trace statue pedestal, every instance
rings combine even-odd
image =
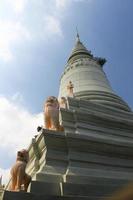
[[[27,173],[33,174],[32,175],[32,180],[36,181],[57,182],[63,182],[63,177],[66,172],[68,164],[68,152],[65,134],[64,132],[59,132],[47,130],[44,129],[41,134],[38,135],[34,142],[34,144],[32,143],[29,148],[30,161],[28,166],[27,169]],[[37,168],[35,168],[35,164],[33,163],[37,163]],[[38,157],[36,156],[34,155],[38,155]]]

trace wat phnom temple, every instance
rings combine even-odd
[[[57,120],[51,122],[47,115],[46,116],[44,111],[44,127],[40,127],[35,137],[29,141],[28,154],[29,152],[29,161],[27,164],[26,173],[32,177],[27,192],[9,191],[10,180],[3,194],[3,200],[53,200],[57,199],[80,200],[95,200],[108,199],[117,191],[129,184],[133,181],[133,112],[125,101],[114,92],[104,71],[105,58],[97,57],[92,54],[83,44],[77,33],[75,44],[69,56],[65,67],[61,67],[63,72],[60,79],[59,94],[56,98],[51,95],[52,101],[59,102],[59,107],[55,105],[52,115]]]

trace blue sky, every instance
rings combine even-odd
[[[133,71],[132,63],[133,41],[133,11],[132,13],[133,4],[133,0],[44,0],[1,0],[0,7],[0,114],[1,120],[0,124],[1,128],[0,138],[3,142],[0,153],[0,173],[8,173],[10,167],[14,161],[16,150],[28,144],[36,131],[36,125],[43,123],[42,111],[43,107],[43,103],[47,96],[51,95],[58,96],[59,84],[60,77],[75,42],[76,30],[76,26],[78,27],[80,38],[84,45],[96,56],[105,57],[108,61],[104,67],[104,70],[115,92],[120,96],[133,108],[133,102],[132,87],[133,81],[132,77]],[[8,157],[4,160],[5,155]]]

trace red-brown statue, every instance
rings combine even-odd
[[[24,186],[24,190],[27,191],[28,186],[31,181],[31,177],[25,172],[26,166],[29,160],[29,155],[27,150],[23,149],[23,150],[17,152],[17,157],[16,162],[12,168],[11,169],[11,183],[10,190],[13,191],[20,191],[22,186],[23,184]]]
[[[51,97],[48,97],[44,105],[44,121],[45,127],[46,129],[57,130],[55,131],[60,130],[59,119],[59,104],[57,98],[53,96],[49,96]]]

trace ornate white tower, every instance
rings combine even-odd
[[[52,199],[63,200],[67,198],[68,200],[75,199],[85,200],[90,199],[96,200],[107,199],[115,192],[133,180],[133,113],[125,102],[115,94],[110,85],[103,70],[103,66],[106,60],[102,58],[95,58],[85,47],[80,41],[78,34],[75,46],[69,58],[64,72],[61,78],[59,97],[70,96],[65,99],[67,102],[67,106],[61,107],[60,110],[60,118],[63,127],[62,131],[57,130],[41,129],[38,135],[33,138],[28,148],[29,154],[29,162],[27,168],[27,173],[31,175],[32,181],[28,189],[29,193],[13,192],[5,191],[3,200],[12,200],[16,199],[21,200],[34,199],[38,200],[43,199]]]
[[[103,70],[103,66],[106,61],[105,59],[92,56],[91,51],[87,50],[80,40],[79,36],[77,33],[76,43],[68,59],[67,64],[63,73],[61,77],[59,95],[59,97],[66,96],[67,96],[67,87],[66,87],[71,80],[74,86],[74,93],[75,97],[82,99],[87,100],[105,105],[111,107],[127,111],[131,110],[130,109],[126,103],[118,96],[114,93],[106,76],[106,75]]]

